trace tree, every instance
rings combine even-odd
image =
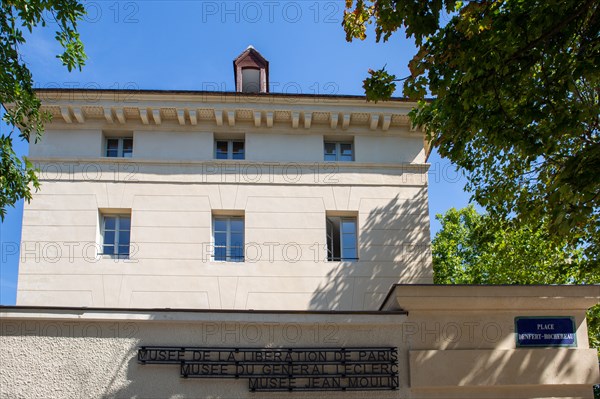
[[[584,260],[582,248],[574,247],[565,239],[560,242],[549,239],[553,234],[546,221],[530,224],[517,226],[511,221],[499,221],[487,214],[479,215],[473,206],[457,210],[452,208],[443,215],[436,215],[442,226],[432,242],[434,281],[437,284],[600,284],[600,274],[598,270],[590,271],[579,266]],[[590,345],[600,349],[600,304],[588,310],[587,317]],[[600,398],[600,386],[595,387],[596,398]]]
[[[600,283],[600,272],[587,270],[579,266],[584,256],[581,248],[571,246],[568,239],[558,243],[549,237],[553,234],[545,221],[526,225],[516,225],[511,221],[500,221],[487,214],[480,215],[471,205],[459,210],[452,208],[443,215],[436,216],[443,226],[432,241],[432,248],[434,268],[434,282],[438,284],[591,284]]]
[[[4,218],[7,206],[13,206],[20,198],[31,199],[31,186],[38,188],[39,184],[33,166],[25,157],[19,158],[13,150],[13,135],[18,128],[20,138],[27,141],[33,137],[35,142],[40,139],[44,129],[44,123],[50,120],[50,115],[40,111],[41,103],[35,94],[32,75],[21,56],[19,51],[26,41],[23,35],[23,28],[32,33],[34,27],[43,26],[50,22],[55,22],[58,28],[55,37],[65,51],[57,56],[69,71],[83,66],[86,58],[82,42],[76,29],[78,20],[82,18],[85,12],[83,5],[76,0],[1,0],[0,5],[0,103],[6,106],[2,119],[10,128],[10,132],[0,134],[0,219]]]
[[[570,246],[583,248],[585,256],[579,266],[589,272],[600,267],[600,2],[593,0],[490,0],[468,1],[442,0],[429,1],[407,0],[347,0],[343,24],[348,40],[365,38],[368,24],[375,22],[376,41],[386,40],[401,27],[417,44],[417,53],[409,63],[410,75],[404,79],[403,91],[405,96],[420,100],[418,108],[411,113],[412,122],[422,126],[439,153],[460,167],[468,177],[467,188],[476,200],[494,217],[513,220],[525,226],[544,219],[553,233],[549,239],[559,243],[567,240]],[[384,100],[393,94],[398,79],[384,69],[371,72],[364,84],[368,100]],[[428,90],[434,98],[423,102]]]

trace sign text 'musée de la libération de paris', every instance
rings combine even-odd
[[[141,346],[138,350],[138,363],[143,364],[175,364],[179,366],[181,378],[249,378],[249,391],[295,391],[348,390],[393,390],[399,388],[398,367],[398,352],[396,347],[344,348],[216,348],[194,347]]]

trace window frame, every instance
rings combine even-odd
[[[104,157],[111,158],[133,158],[133,147],[134,149],[133,137],[129,136],[124,136],[120,137],[105,137],[104,153]],[[108,154],[109,150],[109,140],[117,140],[117,155],[113,156]],[[125,149],[124,142],[126,140],[131,140],[131,151],[126,153],[130,156],[125,156],[124,147]]]
[[[224,262],[241,263],[245,262],[245,216],[212,215],[212,245],[213,249],[212,254],[212,260],[215,262]],[[241,256],[234,253],[232,249],[239,248],[238,246],[234,246],[231,238],[232,234],[241,233],[236,231],[232,231],[231,224],[232,221],[242,221],[242,244],[241,246],[242,252]],[[225,233],[226,235],[225,245],[217,245],[216,234],[218,233]],[[217,231],[216,226],[217,221],[226,221],[226,231]],[[222,255],[217,256],[217,248],[224,248],[225,252],[224,259],[221,259]]]
[[[325,162],[353,162],[355,159],[355,150],[353,141],[337,141],[325,140],[323,149],[324,159]],[[327,155],[326,148],[329,143],[335,145],[335,160],[326,160]],[[351,159],[341,159],[342,155],[341,148],[342,145],[350,145],[351,149]]]
[[[328,262],[351,261],[359,261],[358,244],[358,224],[356,216],[326,216],[326,257]],[[355,257],[345,257],[344,236],[350,236],[354,235],[354,249]],[[339,232],[338,230],[339,238],[339,256],[336,256],[335,249],[336,249],[334,241],[335,237],[334,231],[330,233],[330,225],[333,226],[333,219],[338,220]],[[353,234],[344,232],[343,223],[345,222],[352,222],[354,226]]]
[[[131,252],[131,214],[101,214],[101,235],[102,241],[101,248],[103,248],[100,255],[118,259],[129,259]],[[112,243],[107,244],[106,239],[106,231],[107,233],[106,224],[107,218],[115,218],[115,228],[107,230],[114,232],[114,237]],[[128,231],[128,236],[127,253],[120,253],[120,247],[123,247],[120,242],[121,232]],[[122,219],[129,219],[129,229],[124,231],[121,227],[121,223]],[[112,246],[114,252],[110,253],[105,252],[105,247]]]
[[[219,160],[236,160],[238,161],[245,160],[245,139],[222,139],[214,138],[214,159]],[[243,145],[242,158],[233,158],[234,154],[233,149],[234,143],[242,143]],[[223,153],[218,150],[218,142],[227,142],[227,149],[226,158],[219,158],[217,154]]]

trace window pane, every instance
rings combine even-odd
[[[130,218],[128,217],[120,217],[119,220],[119,229],[122,230],[130,230]]]
[[[244,221],[240,219],[231,219],[231,231],[234,232],[243,232],[244,230]]]
[[[118,255],[116,256],[127,258],[129,254],[130,238],[130,216],[104,216],[103,219],[104,223],[103,230],[103,253],[107,255]]]
[[[125,138],[124,140],[123,138],[123,157],[127,157],[128,158],[132,157],[133,147],[133,139],[129,138]]]
[[[223,232],[227,231],[227,221],[224,219],[215,219],[214,224],[214,231],[217,232]]]
[[[213,234],[215,247],[214,254],[214,260],[244,262],[244,219],[237,217],[222,217],[213,220],[214,230]]]
[[[342,232],[345,233],[356,234],[356,222],[353,220],[342,220]]]
[[[242,246],[233,246],[235,247],[231,247],[229,259],[231,261],[235,261],[240,262],[244,260],[244,247]]]
[[[217,141],[216,144],[217,151],[223,152],[226,153],[228,152],[228,141]]]
[[[342,254],[342,258],[352,260],[357,259],[357,252],[355,248],[350,248],[352,249],[344,249]]]
[[[216,158],[219,159],[228,159],[228,141],[217,141],[216,144]]]
[[[217,261],[225,261],[226,259],[226,248],[224,247],[215,247],[214,250],[214,260]]]
[[[326,221],[327,249],[327,257],[329,261],[332,261],[334,257],[333,250],[333,224],[331,220],[327,219]]]
[[[226,243],[227,235],[224,231],[223,233],[215,233],[214,238],[215,247],[216,246],[226,246],[227,242]]]
[[[104,245],[103,250],[103,254],[110,255],[114,254],[114,248],[116,248],[112,245]]]
[[[231,246],[237,247],[242,246],[243,246],[244,243],[243,234],[239,233],[232,233],[231,236]]]
[[[344,219],[341,221],[342,239],[342,247],[341,254],[343,259],[352,259],[357,258],[357,252],[356,245],[357,247],[356,228],[356,221],[352,219]]]
[[[354,235],[348,234],[344,234],[342,237],[342,245],[344,249],[355,248],[356,246],[356,236]]]
[[[352,144],[350,143],[341,143],[340,146],[341,151],[340,151],[342,155],[352,155]]]
[[[344,143],[340,144],[340,161],[352,161],[353,159],[353,153],[352,144],[348,143]]]
[[[130,241],[130,232],[128,231],[120,231],[119,234],[119,245],[129,245]]]
[[[115,242],[115,232],[109,230],[104,232],[104,244],[114,244]]]
[[[106,230],[115,230],[116,226],[116,218],[114,217],[105,217],[104,220],[105,221],[104,228]]]
[[[327,230],[328,240],[327,244],[328,248],[328,260],[331,261],[339,260],[341,255],[340,240],[340,217],[331,217],[327,219]]]
[[[117,157],[118,155],[118,139],[107,139],[107,143],[106,154],[107,157]]]
[[[245,152],[244,151],[244,142],[238,141],[234,141],[232,144],[233,151],[232,154],[232,158],[235,159],[244,159]]]
[[[325,143],[324,147],[325,149],[325,158],[324,156],[325,161],[335,161],[337,160],[336,153],[336,144],[334,143]]]

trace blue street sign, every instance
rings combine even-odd
[[[573,317],[560,316],[558,317],[515,317],[515,324],[516,346],[519,347],[577,347],[576,334],[576,327]]]

